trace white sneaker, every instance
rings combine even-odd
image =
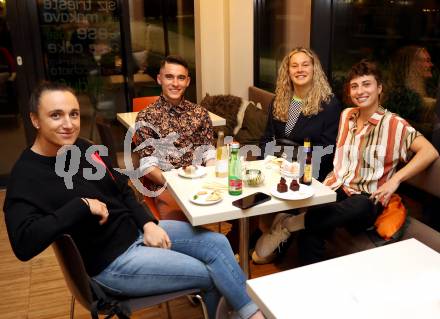
[[[291,234],[287,228],[283,227],[283,221],[291,215],[284,213],[280,213],[276,215],[276,216],[272,224],[270,232],[263,233],[263,234],[258,240],[255,247],[255,251],[258,256],[262,258],[266,258],[272,254],[279,247],[281,243],[285,242],[289,238]]]
[[[271,263],[277,256],[276,250],[271,254],[265,258],[259,257],[255,250],[252,253],[251,257],[254,263],[259,265]]]

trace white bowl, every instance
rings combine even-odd
[[[264,181],[264,175],[261,170],[257,169],[247,169],[243,177],[244,182],[249,186],[255,186],[253,187],[260,186]]]

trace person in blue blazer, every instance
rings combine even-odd
[[[342,108],[341,104],[333,94],[318,57],[310,48],[298,47],[287,54],[284,58],[279,69],[274,100],[269,107],[269,114],[265,131],[260,143],[260,148],[265,152],[267,143],[275,141],[279,145],[288,145],[295,146],[296,151],[301,146],[306,138],[310,139],[313,147],[320,146],[328,150],[328,146],[332,146],[334,151],[338,129],[339,119]],[[318,180],[323,181],[332,168],[333,152],[321,157],[319,165],[315,165],[319,161],[314,151],[313,166],[313,176],[318,177]],[[276,216],[266,215],[260,217],[259,224],[261,231],[266,232],[271,230],[285,214],[277,214]],[[252,256],[255,263],[263,263],[270,262],[276,256],[271,252],[267,257],[264,251],[264,247],[259,247],[258,241],[256,248]]]

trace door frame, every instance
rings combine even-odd
[[[30,119],[28,102],[32,89],[40,80],[44,79],[44,72],[41,65],[38,60],[42,61],[41,52],[41,42],[39,28],[31,28],[32,24],[35,23],[34,17],[28,13],[32,12],[29,7],[36,3],[32,1],[7,0],[7,22],[10,28],[10,32],[12,41],[14,57],[17,62],[16,76],[17,90],[20,93],[16,96],[25,131],[26,142],[29,146],[33,141],[35,137],[35,130],[32,125]],[[40,51],[34,48],[40,43]],[[18,56],[22,61],[21,66],[18,62]]]
[[[29,14],[29,6],[32,5],[31,1],[13,0],[6,0],[6,20],[12,42],[12,53],[16,63],[16,99],[20,118],[19,119],[23,123],[26,145],[31,145],[35,137],[35,131],[30,119],[28,101],[32,89],[40,79],[45,78],[42,74],[42,68],[36,63],[39,57],[38,50],[34,49],[36,40],[40,41],[38,29],[31,29],[32,18]],[[0,189],[8,186],[9,174],[0,174]],[[21,58],[22,63],[18,63]]]

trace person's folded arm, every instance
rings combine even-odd
[[[414,139],[409,149],[415,154],[408,163],[399,170],[386,182],[374,192],[372,193],[371,197],[381,201],[384,207],[387,205],[391,196],[397,189],[402,182],[418,174],[424,170],[435,160],[440,156],[437,151],[428,140],[421,135],[419,135]]]
[[[157,158],[152,156],[147,156],[149,157],[145,157],[141,158],[139,168],[143,176],[145,177],[155,184],[160,186],[164,185],[166,181],[162,173],[162,171],[159,167],[159,162]]]
[[[43,212],[34,206],[29,204],[22,200],[8,199],[4,208],[5,216],[5,220],[12,248],[17,258],[23,261],[27,261],[40,253],[45,249],[60,235],[68,231],[73,226],[92,213],[86,203],[79,197],[70,201],[60,208],[50,213]]]
[[[418,174],[424,170],[435,160],[440,156],[437,151],[427,139],[421,135],[416,137],[410,147],[410,149],[414,154],[410,161],[398,171],[394,174],[392,178],[400,183]]]
[[[113,170],[114,174],[115,180],[121,193],[124,204],[129,208],[132,215],[139,229],[142,229],[145,224],[149,222],[153,222],[157,224],[158,222],[150,210],[147,206],[141,204],[137,199],[132,188],[128,185],[128,177],[124,176],[115,170]]]

